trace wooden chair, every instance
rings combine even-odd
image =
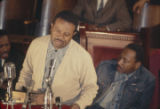
[[[121,51],[124,47],[130,43],[137,42],[138,44],[139,40],[139,37],[137,33],[131,33],[113,32],[106,32],[90,31],[86,29],[84,25],[83,28],[80,29],[80,43],[91,55],[93,59],[95,67],[99,64],[99,62],[103,60],[107,60],[111,59],[116,58],[118,57]]]
[[[145,28],[143,28],[141,30],[141,35],[140,35],[142,39],[145,52],[145,66],[153,73],[156,78],[156,86],[154,94],[151,105],[151,108],[149,109],[158,109],[160,102],[160,93],[159,95],[160,90],[159,87],[160,89],[159,82],[160,78],[159,78],[160,62],[160,24],[153,27]]]

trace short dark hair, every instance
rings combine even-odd
[[[7,31],[5,30],[0,29],[0,38],[6,35],[7,35]]]
[[[60,12],[54,17],[54,18],[52,22],[55,23],[55,21],[59,18],[60,18],[75,25],[75,30],[77,28],[78,24],[78,19],[77,15],[73,14],[71,11],[65,10]]]
[[[132,43],[130,44],[129,44],[124,48],[128,48],[136,52],[136,61],[143,63],[144,61],[144,51],[143,47],[138,44]]]

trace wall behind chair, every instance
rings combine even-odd
[[[42,10],[42,2],[46,0],[7,0],[7,4],[5,14],[6,18],[5,19],[6,28],[10,34],[14,34],[29,35],[34,35],[35,30],[34,30],[38,22],[39,24]],[[53,0],[53,6],[54,10],[51,17],[53,18],[59,11],[66,10],[71,10],[75,5],[77,1],[78,0]]]

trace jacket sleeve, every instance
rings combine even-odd
[[[104,74],[106,71],[106,67],[104,66],[104,62],[101,62],[96,69],[97,76],[98,80],[97,81],[98,87],[99,85],[98,95],[97,95],[95,100],[98,99],[98,98],[102,93],[104,89],[105,83],[104,85],[104,80],[103,79],[105,75]]]
[[[85,109],[86,106],[91,105],[91,104],[97,93],[98,87],[97,82],[97,78],[94,66],[93,67],[93,63],[91,57],[87,57],[83,63],[80,76],[81,91],[79,99],[74,103],[78,104],[80,107],[80,109]]]
[[[130,108],[133,109],[149,109],[150,104],[151,102],[155,87],[155,80],[154,80],[149,83],[151,84],[146,85],[146,87],[141,97],[140,96],[140,100],[138,104],[140,105],[138,105],[134,108]]]
[[[131,27],[132,21],[127,8],[126,4],[124,0],[120,0],[119,4],[117,5],[119,5],[116,11],[117,11],[115,17],[115,19],[116,21],[108,25],[107,24],[107,28],[109,28],[109,31],[127,31],[131,29]]]

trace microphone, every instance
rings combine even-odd
[[[61,104],[61,100],[59,96],[58,97],[57,96],[55,100],[56,102],[56,106],[59,108],[57,109],[62,109]]]
[[[12,80],[15,79],[16,75],[16,71],[15,68],[16,68],[14,63],[10,62],[8,62],[4,64],[3,71],[4,69],[3,76],[3,82],[6,81],[7,81],[7,94],[8,98],[7,101],[12,101]]]
[[[47,78],[45,78],[46,87],[44,99],[44,109],[52,109],[52,99],[53,93],[51,87],[52,77],[54,72],[53,72],[55,67],[56,61],[57,60],[52,59],[50,62],[49,70],[48,74],[49,73],[47,76]],[[49,100],[49,104],[50,104],[48,108],[48,102]]]
[[[51,66],[50,75],[48,76],[52,76],[54,70],[56,65],[56,59],[52,60],[52,64]]]
[[[22,106],[22,109],[26,109],[27,107],[27,105],[30,99],[30,95],[29,95],[33,88],[35,83],[34,80],[32,80],[29,87],[28,86],[27,91],[25,97],[24,102]]]
[[[51,59],[50,62],[49,70],[48,79],[50,77],[52,69],[53,63],[54,65],[54,59]]]
[[[52,59],[50,62],[49,72],[48,76],[45,81],[46,81],[47,84],[50,84],[51,80],[51,76],[53,75],[53,71],[55,67],[56,61],[56,59]]]
[[[4,74],[3,78],[6,79],[12,80],[16,78],[16,69],[15,64],[11,62],[8,62],[4,64]]]

